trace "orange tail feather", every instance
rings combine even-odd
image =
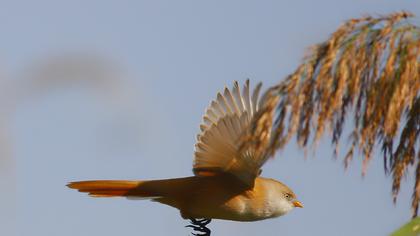
[[[157,197],[152,193],[140,187],[144,181],[137,181],[115,180],[95,180],[93,181],[88,181],[72,182],[67,185],[69,188],[76,189],[80,192],[85,192],[94,197],[113,197],[130,196],[150,198],[151,197]]]

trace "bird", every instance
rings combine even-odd
[[[253,121],[263,106],[269,99],[260,96],[262,83],[257,83],[251,94],[250,83],[248,79],[241,88],[236,80],[231,90],[226,87],[210,103],[205,112],[195,146],[193,165],[193,176],[168,179],[148,180],[94,180],[70,182],[67,186],[94,197],[125,197],[129,199],[147,199],[179,209],[182,218],[191,220],[193,228],[201,232],[206,232],[205,225],[212,219],[216,219],[247,222],[261,220],[278,217],[286,214],[295,208],[303,208],[303,204],[298,200],[291,188],[279,181],[261,176],[261,169],[265,162],[269,159],[269,155],[263,150],[251,146],[244,149],[241,141],[250,132]],[[262,141],[272,138],[270,128],[265,132],[260,132]],[[194,219],[209,219],[199,221]],[[268,115],[273,115],[274,110]]]

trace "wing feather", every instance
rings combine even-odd
[[[250,97],[249,84],[249,80],[247,80],[244,86],[244,91],[242,96],[245,104],[246,111],[248,112],[249,116],[253,116],[253,111]]]
[[[239,88],[239,84],[236,80],[234,83],[233,92],[233,96],[236,102],[237,103],[240,110],[240,114],[244,113],[244,112],[248,110],[246,110],[245,103],[241,95],[240,86]]]
[[[255,114],[259,107],[258,106],[258,99],[260,90],[262,86],[262,83],[259,83],[256,87],[253,93],[252,98],[252,102],[251,100],[252,105],[252,109],[254,113]]]

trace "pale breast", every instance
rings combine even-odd
[[[289,212],[293,209],[293,205],[288,200],[284,198],[283,191],[284,185],[277,181],[259,177],[256,181],[253,189],[244,192],[227,203],[228,206],[234,206],[228,208],[231,209],[232,207],[237,214],[238,219],[234,220],[250,221],[254,221],[277,217],[285,214]]]

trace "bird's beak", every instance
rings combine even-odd
[[[293,202],[293,205],[296,207],[303,208],[303,204],[300,202],[296,200]]]

